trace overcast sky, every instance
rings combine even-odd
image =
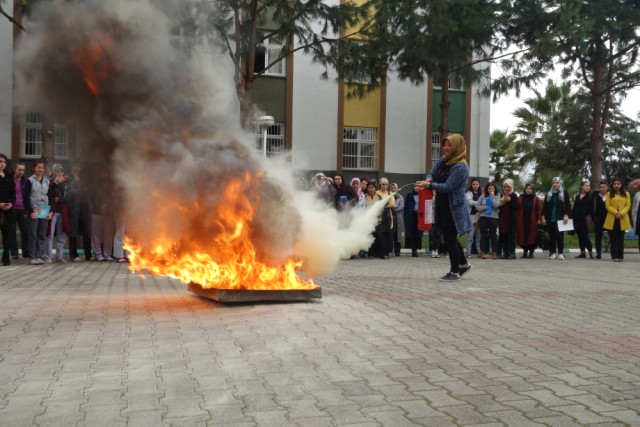
[[[534,92],[522,90],[520,98],[516,98],[515,93],[506,96],[502,96],[497,102],[491,104],[491,120],[490,127],[491,131],[496,129],[513,131],[516,127],[517,121],[512,114],[516,109],[524,105],[524,100],[532,97]],[[637,120],[640,109],[640,87],[629,91],[627,98],[622,103],[623,110],[627,116]],[[544,89],[546,85],[546,78],[543,83],[539,86],[539,92],[544,93]],[[559,77],[555,82],[559,85]]]

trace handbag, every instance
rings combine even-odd
[[[589,233],[593,233],[595,230],[595,223],[591,215],[587,215],[585,218],[586,223],[586,227]]]
[[[541,248],[543,250],[548,250],[550,247],[550,239],[547,232],[542,228],[538,228],[537,233],[537,246]]]
[[[477,227],[479,220],[481,212],[476,212],[476,213],[473,218],[472,223],[474,227]]]

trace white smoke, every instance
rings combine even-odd
[[[25,105],[43,106],[49,111],[61,111],[76,124],[81,137],[78,141],[83,158],[112,166],[123,201],[120,210],[126,221],[127,233],[144,249],[155,236],[180,236],[176,251],[195,252],[211,244],[211,237],[220,231],[211,222],[189,215],[196,206],[199,212],[215,212],[222,205],[241,210],[248,208],[240,197],[221,197],[230,180],[248,175],[261,177],[258,186],[240,189],[257,211],[252,224],[252,239],[260,260],[276,266],[294,254],[305,259],[306,274],[315,276],[329,272],[341,258],[367,247],[383,204],[361,212],[352,211],[349,228],[340,228],[336,211],[320,203],[311,194],[296,190],[291,169],[282,162],[272,162],[261,158],[253,148],[254,138],[240,129],[239,110],[228,56],[213,46],[198,46],[187,55],[174,47],[169,36],[174,20],[168,15],[189,4],[141,0],[89,0],[81,2],[43,3],[34,12],[35,30],[24,39],[18,50],[16,70],[20,100]],[[96,97],[88,89],[87,73],[82,72],[82,57],[94,55],[91,77],[99,93]]]

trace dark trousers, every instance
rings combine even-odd
[[[564,250],[564,232],[559,232],[557,222],[552,222],[547,229],[549,230],[550,246],[549,253],[551,254],[555,253],[562,254]]]
[[[497,252],[497,238],[496,233],[498,225],[498,219],[494,218],[486,217],[479,217],[479,225],[481,232],[481,251],[485,253],[490,253],[490,248],[493,252]]]
[[[596,254],[601,257],[602,249],[602,242],[604,233],[603,224],[598,222],[596,222],[595,227],[595,239],[594,237],[595,242],[595,246]]]
[[[516,232],[500,232],[499,237],[500,241],[502,245],[503,253],[506,256],[510,255],[515,254],[516,244]]]
[[[449,256],[450,266],[450,273],[459,273],[459,266],[468,264],[464,253],[464,249],[457,239],[458,235],[456,227],[450,211],[447,209],[443,209],[438,215],[439,226],[444,238],[446,248]]]
[[[616,219],[614,223],[613,230],[609,230],[608,232],[610,239],[610,251],[612,259],[624,259],[624,230],[621,230],[620,224],[620,220]]]
[[[21,246],[23,258],[29,258],[28,245],[28,220],[26,211],[22,210],[13,210],[13,223],[9,231],[11,240],[10,243],[11,252],[13,256],[17,257],[19,253],[19,249],[17,240],[16,223],[21,235]]]
[[[589,253],[592,253],[592,245],[589,237],[589,233],[587,227],[580,227],[575,230],[578,237],[579,242],[580,252],[584,253],[587,249]]]
[[[0,231],[2,234],[3,253],[2,257],[2,261],[6,266],[10,261],[10,226],[9,222],[6,223],[0,226]],[[15,229],[15,224],[14,227]]]

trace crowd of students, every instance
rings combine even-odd
[[[539,199],[532,184],[525,185],[523,193],[519,196],[513,192],[513,180],[504,180],[500,193],[495,182],[486,184],[483,194],[478,194],[471,185],[466,195],[471,212],[478,212],[477,226],[480,230],[480,258],[487,258],[490,254],[491,258],[515,259],[516,242],[523,250],[522,258],[533,258],[537,247],[548,245],[549,259],[564,260],[564,234],[568,232],[577,234],[580,251],[576,258],[601,259],[604,231],[609,236],[611,259],[616,262],[621,262],[624,258],[624,234],[633,227],[638,235],[637,226],[640,221],[638,207],[640,203],[640,192],[636,194],[632,207],[629,193],[625,190],[623,181],[618,178],[612,179],[611,186],[605,181],[600,182],[598,192],[591,192],[589,181],[583,181],[573,203],[560,177],[554,177],[551,188]],[[594,245],[591,240],[592,232],[594,236]]]
[[[532,184],[525,184],[521,195],[515,191],[513,179],[506,179],[500,184],[489,182],[482,187],[479,179],[472,178],[465,193],[471,230],[467,233],[464,257],[469,258],[475,255],[482,259],[516,259],[516,247],[523,249],[520,258],[533,258],[535,251],[543,246],[551,260],[565,260],[564,237],[567,232],[577,234],[580,251],[575,258],[602,259],[604,232],[609,238],[611,259],[616,262],[624,260],[624,233],[633,228],[639,235],[640,213],[640,191],[637,192],[632,202],[622,180],[614,178],[610,185],[604,181],[600,182],[598,191],[592,192],[589,181],[583,181],[572,203],[571,196],[564,187],[562,177],[554,177],[551,188],[539,196]],[[399,257],[404,234],[404,247],[410,249],[413,257],[417,257],[422,248],[423,232],[417,227],[418,193],[421,187],[417,184],[403,196],[397,192],[398,186],[385,179],[353,178],[348,186],[341,174],[336,174],[332,179],[319,172],[311,180],[311,188],[323,199],[339,210],[349,207],[367,207],[393,193],[380,217],[375,231],[373,245],[351,258],[378,258],[387,259],[393,254]],[[448,252],[441,227],[435,226],[429,233],[429,249],[433,258]]]
[[[33,266],[55,262],[106,261],[128,262],[123,246],[124,240],[124,227],[115,216],[113,186],[108,168],[102,169],[95,185],[88,185],[86,178],[81,173],[81,163],[74,163],[69,175],[61,163],[52,165],[49,175],[45,171],[47,166],[43,160],[34,161],[31,175],[27,178],[25,163],[15,161],[7,173],[8,157],[0,153],[0,230],[2,234],[3,251],[2,264],[7,267],[13,259],[18,259],[21,249],[23,258],[27,258]],[[63,255],[68,238],[68,259]],[[78,248],[79,238],[82,243],[82,255]],[[20,232],[20,246],[17,237],[17,228]],[[52,248],[55,240],[55,254]]]

